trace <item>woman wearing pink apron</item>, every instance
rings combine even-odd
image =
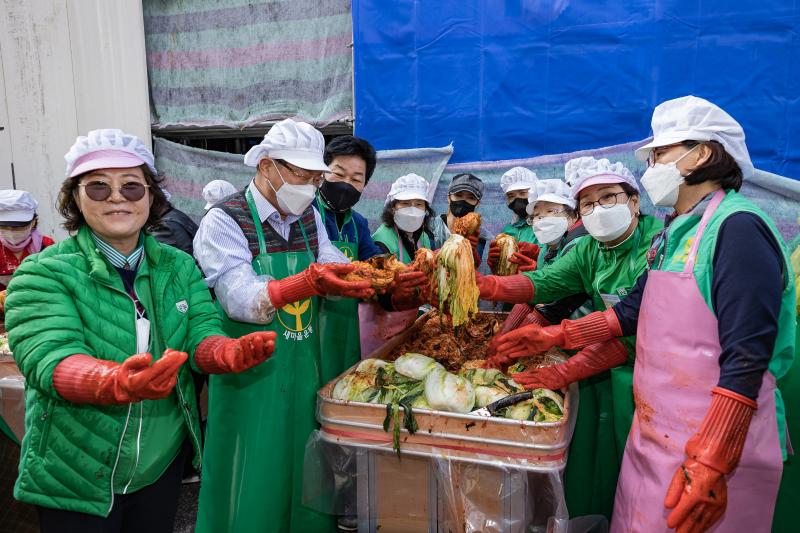
[[[531,353],[556,345],[571,349],[636,331],[637,345],[634,373],[635,416],[626,447],[615,499],[612,532],[654,532],[675,529],[680,532],[726,531],[769,532],[787,451],[785,405],[775,381],[787,375],[794,361],[795,326],[794,281],[780,234],[766,215],[736,191],[753,171],[740,125],[726,112],[706,100],[690,96],[662,103],[655,110],[652,123],[655,139],[636,153],[650,164],[641,181],[654,204],[675,208],[664,233],[655,238],[648,257],[650,267],[627,297],[608,311],[549,327],[529,326],[524,333],[500,339],[497,358],[504,358],[525,346]]]

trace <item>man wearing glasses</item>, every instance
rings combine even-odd
[[[330,241],[319,213],[311,206],[325,173],[330,171],[323,161],[324,139],[321,133],[308,124],[287,119],[274,125],[260,144],[253,147],[244,157],[245,164],[256,168],[256,174],[249,186],[216,204],[204,217],[194,240],[195,255],[211,288],[215,289],[226,332],[276,331],[276,355],[257,370],[244,372],[231,379],[212,376],[209,386],[209,411],[197,528],[197,532],[236,531],[324,531],[334,528],[333,518],[311,510],[301,504],[304,447],[309,433],[315,429],[315,395],[320,385],[319,296],[373,297],[369,282],[346,282],[341,277],[353,270],[347,258]]]

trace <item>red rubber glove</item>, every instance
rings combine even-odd
[[[518,253],[519,253],[535,261],[537,261],[541,250],[540,246],[536,244],[527,242],[518,242]]]
[[[556,365],[532,369],[513,374],[513,380],[527,389],[543,388],[554,390],[562,389],[572,383],[595,375],[625,363],[627,359],[627,351],[624,345],[617,339],[611,339],[606,341],[589,345],[563,363]]]
[[[392,307],[396,310],[406,310],[414,308],[424,304],[430,297],[430,285],[427,276],[422,272],[414,270],[406,270],[408,271],[399,272],[390,288]]]
[[[552,325],[542,314],[541,314],[537,308],[533,308],[529,314],[525,317],[520,326],[526,326],[534,324],[537,324],[543,327]]]
[[[500,256],[500,250],[496,240],[492,240],[489,246],[489,249],[487,255],[487,263],[492,273],[496,275],[496,269],[499,262]]]
[[[169,395],[176,384],[179,369],[189,356],[185,353],[167,349],[159,360],[151,365],[152,357],[149,353],[134,354],[121,363],[100,359],[83,354],[72,355],[59,362],[53,372],[53,385],[58,394],[70,402],[100,405],[117,405],[137,402],[146,399],[153,400],[165,398]]]
[[[481,261],[481,257],[478,253],[477,247],[479,242],[479,236],[473,234],[467,237],[467,238],[470,243],[472,250],[474,262],[476,268],[480,266]]]
[[[536,260],[530,258],[523,254],[519,252],[514,252],[510,258],[508,262],[513,263],[518,265],[517,272],[522,272],[531,271],[536,269],[537,264]]]
[[[299,273],[280,280],[272,280],[267,283],[267,289],[270,300],[275,308],[282,308],[287,304],[303,300],[315,296],[321,296],[332,295],[363,299],[372,298],[375,294],[369,281],[350,282],[341,278],[354,270],[355,266],[351,264],[329,263],[325,264],[313,263]]]
[[[204,339],[197,347],[194,354],[195,364],[202,372],[210,374],[237,373],[247,370],[260,364],[268,359],[274,353],[276,333],[271,331],[250,333],[239,338],[230,338],[222,336],[211,336]]]
[[[691,437],[685,447],[687,458],[676,472],[669,486],[664,503],[665,507],[672,510],[667,519],[667,526],[681,532],[704,532],[722,517],[727,507],[727,488],[725,476],[733,471],[740,459],[752,417],[757,405],[753,400],[727,389],[716,387],[712,391],[712,401],[698,433]]]
[[[492,301],[498,301],[512,303],[525,303],[533,300],[534,294],[534,286],[531,280],[525,276],[520,274],[509,276],[484,276],[476,273],[476,282],[479,289],[481,299]]]
[[[490,343],[489,354],[496,364],[508,364],[511,360],[525,356],[544,352],[553,347],[557,346],[567,349],[577,349],[616,337],[622,336],[621,326],[612,308],[603,312],[595,312],[576,320],[564,320],[558,325],[543,327],[537,324],[522,327],[507,334],[495,336]]]

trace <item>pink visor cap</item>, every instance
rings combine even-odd
[[[146,161],[129,152],[120,150],[97,150],[86,154],[78,159],[69,173],[68,177],[72,177],[86,173],[95,170],[109,168],[131,168],[149,164]]]
[[[610,174],[604,173],[587,178],[577,184],[572,191],[572,197],[577,199],[581,191],[591,186],[598,185],[625,183],[631,186],[636,190],[639,191],[639,187],[635,180],[630,178],[614,174]]]

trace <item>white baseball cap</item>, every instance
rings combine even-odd
[[[516,190],[524,190],[533,188],[538,180],[536,173],[524,167],[513,167],[502,175],[500,180],[500,184],[504,194]]]
[[[428,201],[427,194],[429,186],[428,182],[422,177],[416,174],[412,173],[397,178],[393,183],[387,196],[386,203],[387,204],[395,200],[407,200],[418,199]]]
[[[208,210],[215,204],[221,200],[235,193],[236,189],[234,185],[225,180],[213,180],[204,186],[202,193],[203,198],[206,202],[204,209]]]
[[[304,170],[331,171],[323,160],[325,142],[322,133],[309,124],[288,119],[275,123],[265,136],[261,143],[251,148],[244,157],[244,164],[253,167],[257,167],[260,161],[265,157],[284,160]]]
[[[131,168],[146,165],[153,174],[157,175],[154,163],[154,156],[141,139],[133,135],[124,133],[121,129],[99,129],[90,131],[86,136],[79,136],[65,156],[67,177],[73,177],[94,170],[106,168]]]
[[[0,225],[13,226],[24,226],[30,223],[33,219],[36,213],[38,203],[29,192],[21,190],[0,190]]]
[[[596,159],[590,155],[569,160],[565,165],[565,182],[572,186],[571,193],[575,199],[582,190],[592,185],[626,183],[639,192],[639,187],[631,171],[620,162],[611,163],[607,158]]]
[[[740,124],[724,110],[705,99],[691,95],[662,102],[654,110],[651,122],[654,140],[634,151],[639,160],[646,161],[651,151],[655,148],[679,143],[686,140],[701,141],[718,141],[728,154],[737,162],[745,178],[751,176],[754,170],[745,141],[745,134]]]
[[[574,210],[576,203],[572,197],[570,187],[563,181],[559,179],[548,179],[546,180],[539,180],[535,187],[531,189],[528,199],[528,204],[526,210],[529,215],[533,214],[534,208],[537,201],[546,201],[565,205]]]

